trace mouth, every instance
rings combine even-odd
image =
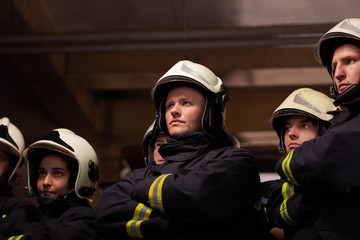
[[[172,120],[170,123],[170,125],[175,125],[178,124],[183,122],[179,120]]]
[[[338,87],[339,94],[340,93],[341,93],[345,91],[350,85],[351,84],[344,83],[340,83]]]
[[[289,145],[288,143],[288,148],[291,150],[300,146],[300,144],[296,143],[290,143]]]
[[[43,196],[50,196],[56,194],[54,192],[48,191],[42,191],[39,193]]]

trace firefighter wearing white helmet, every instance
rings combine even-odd
[[[237,138],[227,132],[226,131],[225,123],[226,111],[226,104],[228,100],[228,96],[226,88],[223,84],[222,80],[218,77],[208,68],[200,64],[188,60],[184,60],[178,62],[159,79],[153,88],[151,94],[157,109],[157,117],[160,130],[161,130],[168,134],[168,130],[166,126],[165,115],[165,103],[168,92],[174,88],[181,86],[188,86],[201,92],[204,96],[206,102],[201,124],[203,131],[214,138],[221,138],[225,139],[239,148],[240,144]]]
[[[158,149],[161,145],[166,143],[166,139],[168,138],[168,135],[158,129],[156,122],[155,120],[148,128],[143,138],[143,147],[142,147],[144,159],[145,161],[145,165],[151,167],[157,164],[161,164],[167,161],[160,157],[162,156],[158,153]]]
[[[92,146],[83,138],[79,136],[67,129],[55,129],[43,138],[35,142],[25,149],[23,155],[28,163],[28,189],[31,196],[38,196],[36,185],[36,178],[38,175],[38,166],[39,162],[44,155],[43,153],[50,153],[47,150],[61,154],[65,157],[70,157],[70,159],[75,159],[77,172],[73,173],[74,177],[72,184],[75,192],[79,198],[91,201],[93,197],[99,176],[98,161],[96,153]]]
[[[253,157],[247,150],[237,147],[226,132],[223,115],[227,98],[226,92],[221,80],[207,67],[190,61],[184,60],[177,63],[163,76],[156,83],[152,91],[152,96],[156,105],[157,117],[152,133],[155,140],[157,132],[163,131],[169,136],[164,144],[159,147],[158,152],[165,161],[161,164],[151,165],[128,174],[124,180],[104,190],[98,211],[97,230],[101,237],[108,239],[116,238],[175,239],[262,239],[254,237],[260,234],[255,223],[256,215],[253,205],[259,195],[260,181]],[[146,215],[145,219],[132,218],[142,213]],[[111,225],[107,224],[111,218]]]
[[[333,100],[321,92],[308,88],[301,88],[292,92],[276,109],[270,119],[270,123],[272,127],[277,133],[279,140],[279,153],[283,156],[302,144],[306,141],[310,141],[322,135],[330,125],[330,121],[333,117],[332,113],[338,109],[333,105]],[[263,199],[267,199],[266,208],[267,223],[270,223],[271,233],[284,234],[286,239],[291,239],[293,230],[299,222],[298,221],[302,215],[309,214],[313,209],[309,206],[304,208],[301,202],[304,195],[301,188],[286,181],[285,178],[280,180],[263,182]]]
[[[0,228],[0,239],[7,239],[13,236],[33,231],[38,227],[42,219],[39,215],[39,221],[36,219],[32,219],[35,221],[30,221],[27,217],[30,212],[34,213],[34,218],[38,211],[35,205],[28,201],[21,199],[20,196],[14,196],[12,182],[17,183],[19,182],[15,181],[16,176],[16,172],[21,162],[21,154],[25,147],[23,135],[17,127],[6,117],[0,118],[0,211],[1,215]]]
[[[21,162],[21,155],[23,150],[25,146],[24,137],[20,131],[15,125],[10,122],[9,118],[5,117],[0,119],[0,151],[7,156],[9,156],[7,163],[8,164],[7,171],[4,169],[0,169],[0,181],[5,183],[12,181],[19,166]],[[6,162],[5,160],[1,162]],[[4,157],[1,158],[4,159]]]
[[[330,120],[334,117],[329,113],[338,109],[333,105],[333,100],[324,94],[318,91],[308,88],[301,88],[292,92],[277,108],[273,113],[270,119],[270,123],[272,127],[276,132],[279,138],[279,150],[282,156],[287,153],[286,148],[284,144],[284,130],[286,119],[292,116],[303,116],[311,118],[316,120],[317,124],[317,134],[318,136],[322,135],[325,130],[330,126]]]
[[[342,79],[338,80],[335,74],[335,70],[332,65],[333,56],[336,49],[346,44],[351,44],[360,48],[360,18],[350,18],[342,21],[335,26],[322,36],[316,45],[314,49],[314,54],[317,61],[322,64],[326,67],[330,75],[333,80],[333,85],[331,88],[331,93],[335,98],[335,102],[336,106],[338,105],[347,106],[352,105],[355,100],[356,102],[360,95],[360,85],[356,82],[352,83],[348,82],[351,86],[347,87],[346,91],[339,91],[336,81],[342,81]]]
[[[33,239],[43,239],[46,235],[46,239],[96,239],[96,234],[94,228],[94,223],[96,214],[89,202],[91,202],[94,194],[99,175],[97,154],[93,148],[85,139],[68,129],[63,128],[54,129],[54,130],[32,144],[24,150],[23,156],[27,162],[28,178],[28,188],[30,196],[36,197],[39,204],[40,211],[45,217],[43,222],[38,228],[25,234]],[[31,215],[26,217],[34,221],[34,216]]]
[[[304,194],[304,198],[299,203],[312,210],[311,212],[301,215],[300,223],[293,233],[292,239],[358,239],[360,232],[360,220],[358,216],[360,196],[359,192],[360,186],[360,162],[358,158],[360,154],[360,143],[359,139],[360,131],[360,103],[359,99],[360,63],[360,49],[359,45],[360,25],[360,19],[346,19],[335,26],[322,36],[314,50],[317,58],[328,70],[332,78],[336,105],[346,106],[346,108],[336,111],[334,117],[330,120],[331,126],[320,136],[310,141],[305,142],[280,159],[276,165],[276,172],[291,185],[300,187]],[[286,205],[289,211],[293,208]],[[283,191],[284,197],[288,195]],[[281,212],[286,216],[285,212]]]

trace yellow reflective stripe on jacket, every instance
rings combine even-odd
[[[21,239],[24,235],[20,235],[16,236],[13,236],[7,239],[10,240],[17,240]]]
[[[127,221],[126,228],[127,234],[133,239],[143,239],[143,238],[140,227],[141,222],[142,222],[149,219],[152,211],[154,210],[150,208],[141,203],[139,203],[134,212],[133,218],[128,223]]]
[[[154,208],[155,209],[159,210],[164,213],[165,212],[164,209],[162,199],[162,188],[164,181],[170,174],[165,174],[167,175],[162,175],[157,178],[152,184],[149,190],[148,196],[149,198],[150,206]]]
[[[287,179],[287,182],[293,183],[294,184],[298,186],[300,186],[294,177],[290,168],[290,163],[293,155],[293,151],[295,150],[292,150],[286,157],[283,161],[282,164],[282,169]]]
[[[282,193],[284,200],[280,207],[280,213],[283,220],[288,224],[292,226],[296,226],[298,223],[297,221],[293,220],[290,216],[288,212],[287,206],[287,202],[290,197],[294,194],[294,185],[285,182],[282,187]]]

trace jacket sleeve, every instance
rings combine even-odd
[[[136,170],[128,174],[124,180],[110,187],[104,192],[100,203],[96,220],[96,231],[101,237],[119,239],[129,239],[133,238],[142,239],[150,228],[152,232],[158,231],[159,235],[165,231],[167,224],[167,219],[159,212],[154,210],[145,204],[138,201],[133,200],[132,193],[140,175],[143,175],[142,170]]]
[[[340,126],[328,129],[324,135],[310,141],[304,143],[299,147],[290,152],[289,154],[278,161],[276,168],[278,174],[288,182],[295,185],[300,186],[314,194],[318,193],[331,192],[348,193],[360,187],[360,161],[358,160],[360,152],[360,141],[358,141],[360,134],[360,126],[352,126],[351,122],[347,122]]]
[[[250,153],[245,150],[231,147],[219,150],[213,150],[208,153],[202,161],[200,167],[184,169],[179,173],[165,174],[158,177],[150,178],[140,181],[135,188],[134,199],[143,202],[149,202],[151,207],[165,213],[168,217],[173,218],[182,219],[186,221],[194,221],[199,220],[216,221],[232,216],[241,209],[245,209],[254,204],[260,192],[260,187],[259,176],[253,158]]]
[[[46,240],[51,239],[51,240],[74,239],[84,239],[82,240],[91,239],[96,239],[95,230],[94,231],[95,212],[92,208],[86,207],[74,207],[67,211],[58,218],[49,218],[44,222],[40,225],[39,225],[30,232],[15,236],[11,239],[32,240]]]
[[[272,223],[279,227],[284,228],[294,227],[298,226],[300,222],[310,214],[316,210],[317,206],[317,202],[315,198],[309,193],[304,193],[301,188],[298,187],[281,179],[282,180],[275,181],[270,188],[270,193],[269,198],[267,204],[268,209],[267,213],[268,217]]]
[[[77,207],[72,210],[74,211],[69,211],[62,215],[60,218],[47,220],[47,225],[46,229],[50,231],[45,231],[46,235],[50,236],[49,240],[50,239],[67,239],[95,239],[96,237],[94,226],[96,213],[93,209],[86,207]],[[32,239],[42,239],[35,236],[36,237]]]
[[[8,238],[11,236],[20,235],[33,232],[34,230],[39,228],[44,223],[43,221],[44,219],[42,214],[35,205],[30,202],[25,201],[18,199],[14,197],[0,197],[0,209],[1,213],[0,220],[0,237]]]

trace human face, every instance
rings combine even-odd
[[[204,110],[205,101],[203,95],[198,91],[192,88],[188,87],[177,87],[170,91],[167,97],[166,106],[166,111],[165,116],[167,127],[169,133],[172,137],[176,137],[182,134],[197,131],[201,131],[201,121]]]
[[[166,160],[160,155],[158,151],[161,145],[165,144],[167,140],[167,135],[165,134],[160,134],[157,138],[155,142],[155,145],[153,155],[154,161],[155,159],[156,164],[161,164],[166,162]]]
[[[287,119],[285,126],[284,145],[285,143],[286,152],[288,153],[292,150],[298,147],[304,142],[313,139],[317,137],[317,122],[314,120],[310,118],[302,116],[292,116]]]
[[[7,152],[3,150],[0,150],[0,177],[1,177],[6,173],[7,173],[9,169],[9,165],[11,157],[11,155]]]
[[[70,177],[70,172],[68,168],[65,160],[59,156],[54,154],[49,154],[44,157],[41,162],[39,168],[39,177],[37,183],[37,187],[40,197],[45,198],[53,198],[62,196],[66,195],[69,191],[68,181]]]
[[[334,52],[332,62],[333,77],[338,90],[339,94],[345,91],[350,85],[357,84],[360,80],[360,48],[352,44],[346,44],[337,48]]]

